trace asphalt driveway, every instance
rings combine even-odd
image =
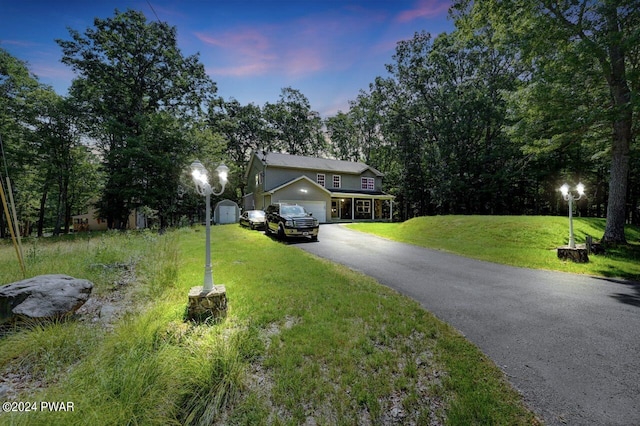
[[[548,425],[640,425],[640,283],[510,267],[465,258],[443,252],[390,241],[333,224],[321,226],[318,243],[298,244],[301,249],[344,265],[375,278],[380,282],[418,301],[429,311],[458,329],[500,367],[514,387],[522,393],[527,404]]]

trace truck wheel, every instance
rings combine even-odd
[[[284,229],[281,223],[278,228],[278,232],[277,234],[278,238],[284,240],[286,236],[285,233]]]

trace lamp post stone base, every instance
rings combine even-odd
[[[227,305],[226,290],[224,285],[215,285],[213,289],[207,292],[203,291],[203,286],[192,287],[189,292],[188,301],[188,309],[187,316],[189,320],[202,321],[212,317],[214,320],[221,319],[226,316],[227,310]]]
[[[564,260],[570,260],[577,263],[589,263],[588,252],[586,248],[572,248],[568,246],[557,247],[557,255],[559,259]]]

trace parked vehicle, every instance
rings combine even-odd
[[[239,220],[240,225],[248,227],[253,230],[256,229],[265,229],[265,222],[266,216],[264,211],[260,210],[248,210],[243,212]]]
[[[278,203],[267,206],[266,215],[266,224],[265,233],[271,233],[276,235],[282,239],[290,237],[305,237],[310,238],[315,241],[318,237],[319,227],[319,221],[306,211],[303,206],[292,204]]]

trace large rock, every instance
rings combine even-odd
[[[0,287],[0,324],[16,319],[54,319],[63,317],[73,313],[89,299],[93,286],[89,280],[77,279],[70,276],[58,274],[51,275],[42,275],[5,285]]]

